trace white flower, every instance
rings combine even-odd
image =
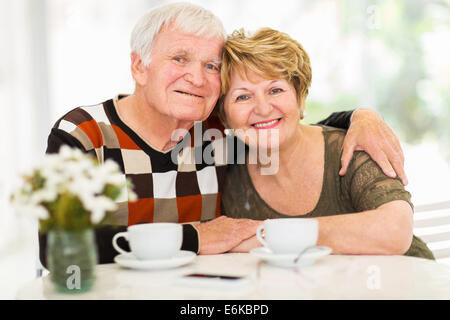
[[[45,156],[40,166],[31,170],[24,178],[23,185],[12,193],[12,199],[15,206],[27,211],[37,219],[50,219],[50,215],[42,204],[49,204],[59,201],[59,196],[69,193],[79,199],[85,210],[90,212],[91,223],[95,225],[103,220],[107,212],[111,212],[117,209],[117,204],[103,194],[106,185],[112,185],[120,189],[119,199],[126,199],[128,193],[128,198],[131,202],[137,198],[136,194],[128,188],[128,183],[116,162],[109,160],[99,164],[89,155],[77,149],[73,149],[67,146],[62,146],[59,153]],[[40,177],[39,185],[35,185],[34,177]]]
[[[82,151],[76,148],[70,148],[69,146],[63,145],[60,149],[58,155],[58,157],[64,160],[72,160],[70,159],[77,160],[81,160],[85,158],[86,156]]]
[[[31,203],[51,202],[55,201],[58,195],[58,191],[53,188],[45,188],[37,191],[32,194],[31,193],[30,199]]]
[[[100,222],[108,211],[113,211],[117,209],[117,204],[112,200],[105,196],[99,196],[95,197],[91,197],[83,198],[81,200],[85,209],[91,211],[91,221],[94,225]]]
[[[49,214],[48,212],[43,206],[34,204],[15,204],[15,209],[19,211],[24,212],[36,219],[42,219],[44,220],[49,218]]]

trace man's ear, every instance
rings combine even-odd
[[[130,57],[131,55],[131,72],[134,79],[136,83],[137,84],[141,85],[141,86],[145,84],[147,80],[147,69],[139,55],[134,51],[132,51]]]

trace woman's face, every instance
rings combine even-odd
[[[259,147],[268,149],[277,148],[281,148],[294,140],[298,131],[300,117],[300,113],[295,88],[287,81],[283,79],[267,79],[250,70],[247,73],[234,71],[232,74],[230,87],[224,101],[224,107],[227,123],[235,131],[235,135],[251,147]]]

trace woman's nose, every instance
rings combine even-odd
[[[263,96],[259,96],[261,97],[257,97],[256,102],[255,109],[254,107],[254,112],[259,115],[264,116],[270,114],[273,108],[273,107],[270,101],[267,97]]]

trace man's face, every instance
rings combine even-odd
[[[156,35],[150,62],[146,69],[147,76],[143,87],[148,105],[161,114],[182,121],[202,121],[208,117],[215,105],[220,93],[221,84],[220,77],[220,64],[223,38],[207,38],[184,33],[172,28],[164,28]]]

